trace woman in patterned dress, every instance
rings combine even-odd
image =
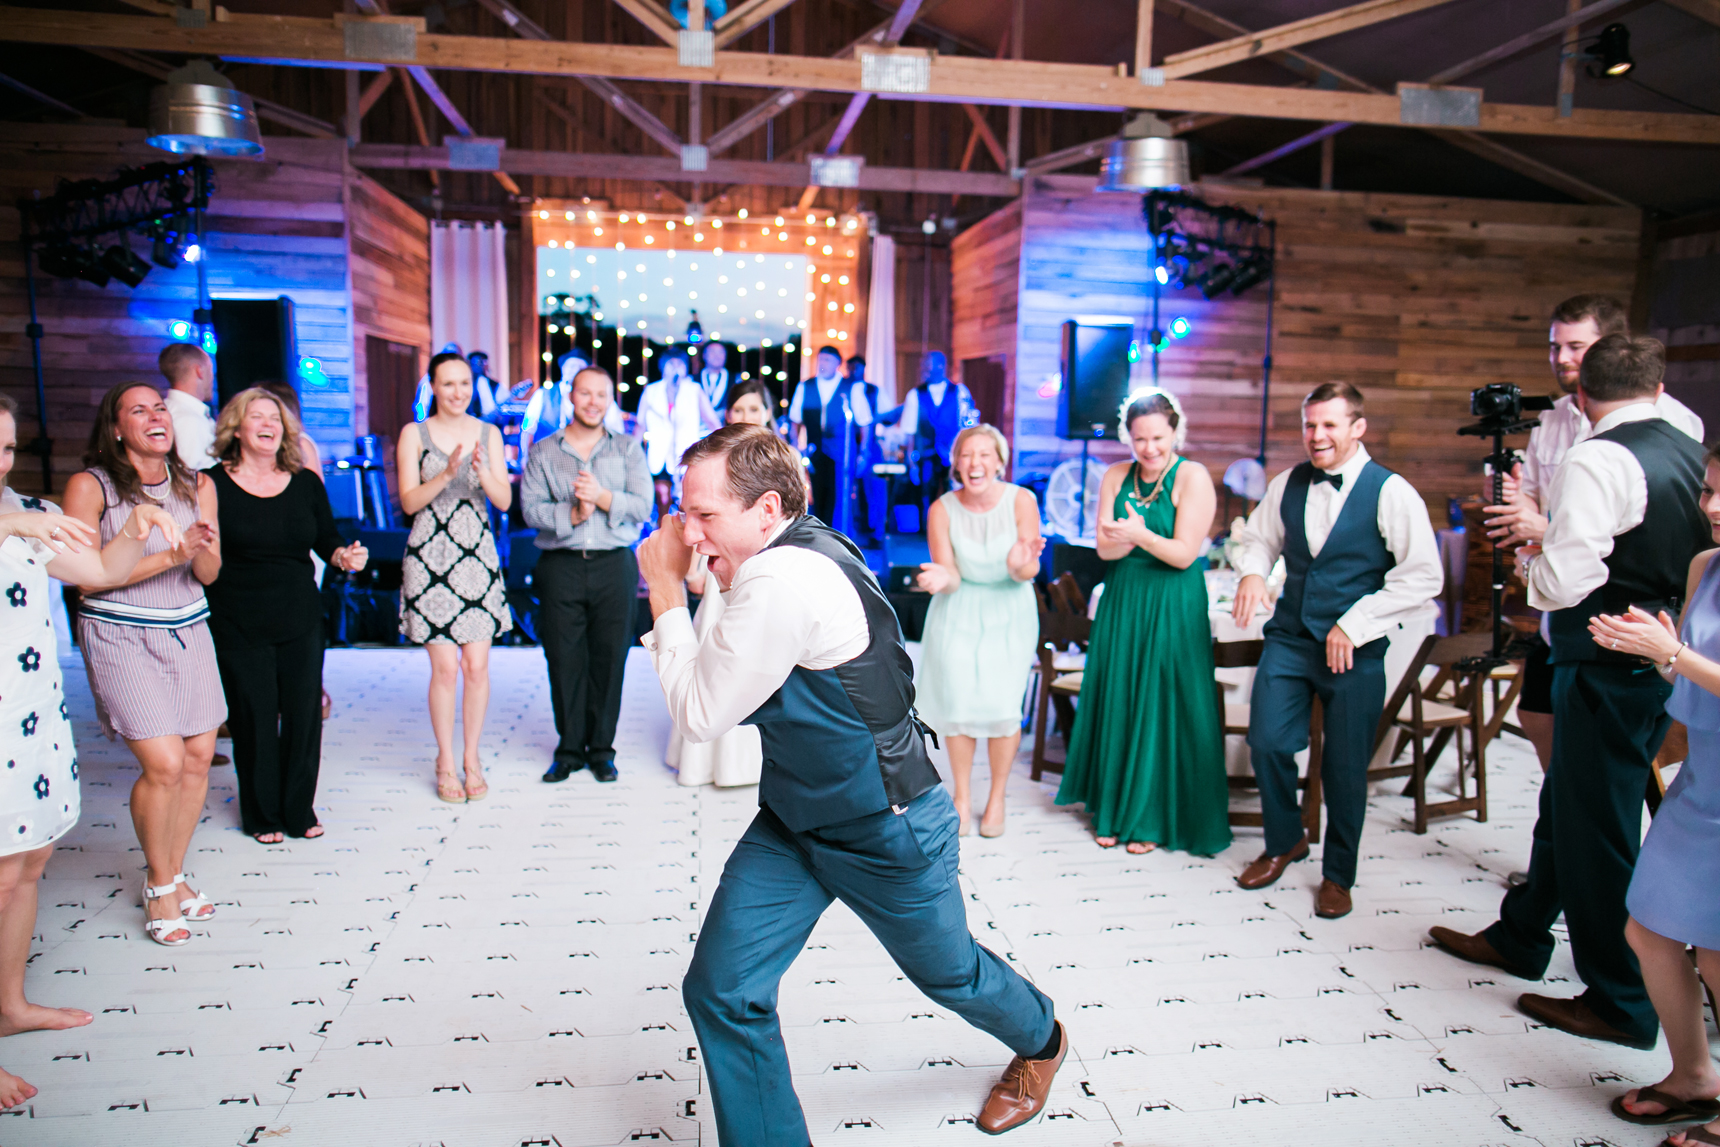
[[[90,1024],[94,1015],[77,1008],[53,1008],[29,1003],[24,992],[25,973],[36,916],[39,883],[55,842],[78,821],[80,807],[77,766],[50,614],[50,577],[90,585],[119,585],[144,555],[143,539],[157,527],[170,545],[178,538],[177,527],[166,513],[153,505],[136,507],[125,531],[103,550],[94,549],[98,534],[83,523],[60,514],[56,506],[36,498],[21,498],[5,485],[16,456],[16,406],[8,396],[0,395],[0,648],[16,655],[0,659],[0,754],[7,766],[0,774],[0,1036],[35,1030],[60,1030]],[[36,1095],[36,1087],[0,1068],[0,1108],[13,1107]]]
[[[478,750],[490,690],[488,666],[491,641],[512,627],[495,540],[490,527],[487,501],[506,511],[513,498],[499,428],[466,414],[474,388],[470,367],[459,354],[443,353],[432,358],[429,374],[433,398],[429,417],[402,430],[396,452],[401,510],[415,516],[402,567],[401,632],[413,643],[424,645],[430,657],[429,709],[437,745],[437,789],[440,799],[452,803],[482,800],[488,793]],[[466,685],[463,708],[464,786],[454,771],[453,732],[456,689],[462,674]]]
[[[128,806],[148,868],[144,884],[147,935],[158,943],[176,947],[191,940],[190,922],[211,919],[216,905],[187,885],[183,862],[204,809],[217,729],[227,716],[203,591],[220,573],[217,494],[209,476],[186,469],[175,448],[172,421],[161,394],[148,384],[120,383],[101,398],[84,461],[87,468],[67,481],[65,511],[99,532],[104,546],[121,533],[137,505],[159,505],[179,525],[178,545],[151,538],[142,559],[122,586],[112,589],[85,586],[78,621],[79,641],[104,733],[123,738],[142,766]]]

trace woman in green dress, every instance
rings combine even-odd
[[[979,827],[981,836],[996,837],[1004,832],[1006,786],[1020,739],[1023,703],[1038,633],[1037,602],[1030,584],[1037,573],[1043,545],[1037,501],[1029,491],[1001,480],[1008,457],[1008,443],[996,428],[985,424],[961,430],[952,448],[952,479],[959,486],[934,502],[928,515],[928,544],[932,561],[922,564],[918,587],[935,595],[925,622],[917,687],[917,713],[942,739],[949,757],[961,835],[969,834],[971,818],[971,773],[978,739],[987,739],[991,784]]]
[[[1092,631],[1058,804],[1084,802],[1099,846],[1108,848],[1124,841],[1132,854],[1161,847],[1213,855],[1229,845],[1228,793],[1210,647],[1211,637],[1203,565],[1196,560],[1214,518],[1217,502],[1211,477],[1201,464],[1184,465],[1179,453],[1188,429],[1178,402],[1167,392],[1155,388],[1130,395],[1119,434],[1134,456],[1107,469],[1101,490],[1096,552],[1111,565]]]

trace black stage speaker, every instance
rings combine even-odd
[[[217,346],[216,361],[218,406],[243,390],[261,382],[284,382],[298,389],[297,376],[298,361],[292,299],[282,296],[276,299],[253,300],[213,299],[213,323]]]
[[[1062,385],[1057,424],[1058,437],[1069,440],[1113,438],[1118,430],[1120,406],[1129,393],[1134,327],[1128,323],[1092,325],[1069,319],[1062,324]]]

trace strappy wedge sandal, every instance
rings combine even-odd
[[[216,914],[215,905],[203,893],[197,893],[192,896],[181,899],[179,903],[182,917],[189,920],[208,920]],[[185,873],[178,873],[174,878],[175,885],[186,883]]]
[[[437,792],[439,799],[446,803],[457,804],[467,803],[468,797],[465,787],[452,770],[445,772],[438,770],[436,777]]]
[[[190,941],[192,934],[182,915],[169,919],[146,919],[146,932],[153,941],[164,946],[182,946]],[[143,885],[143,897],[147,900],[156,900],[171,897],[177,889],[177,882],[157,887],[148,886],[146,875]],[[183,938],[175,939],[169,938],[178,933],[184,933]]]

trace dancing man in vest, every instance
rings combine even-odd
[[[976,1117],[981,1130],[996,1134],[1038,1116],[1069,1044],[1050,1000],[971,936],[958,879],[958,817],[926,754],[925,729],[913,711],[912,669],[895,614],[854,546],[806,512],[800,456],[768,428],[734,423],[693,445],[684,456],[683,514],[670,519],[638,549],[656,625],[646,638],[678,732],[690,742],[707,742],[741,722],[757,726],[764,748],[759,812],[729,858],[701,928],[682,996],[700,1042],[720,1141],[747,1147],[808,1147],[809,1135],[793,1083],[776,1007],[779,982],[832,900],[841,899],[867,924],[911,982],[935,1001],[1007,1044],[1016,1054]],[[723,616],[701,643],[687,614],[684,584],[697,549],[726,598]]]
[[[1266,850],[1236,878],[1241,887],[1258,890],[1277,881],[1290,863],[1310,855],[1299,803],[1295,753],[1308,746],[1312,698],[1317,695],[1323,704],[1324,732],[1321,775],[1329,818],[1315,908],[1320,918],[1338,918],[1349,914],[1366,806],[1366,775],[1385,698],[1384,660],[1391,635],[1420,614],[1443,586],[1442,566],[1425,502],[1407,480],[1373,461],[1361,441],[1367,429],[1362,393],[1349,383],[1331,382],[1310,391],[1303,403],[1303,437],[1309,460],[1275,477],[1243,530],[1236,567],[1241,575],[1232,616],[1245,627],[1266,599],[1265,578],[1281,554],[1289,573],[1274,613],[1265,626],[1265,646],[1253,684],[1248,745],[1262,800]]]
[[[863,392],[854,391],[840,375],[843,364],[842,352],[830,345],[819,349],[815,362],[816,378],[802,381],[793,393],[788,414],[795,438],[806,454],[813,494],[812,509],[818,516],[841,532],[849,532],[848,501],[855,466],[853,428],[871,424],[872,412]]]
[[[1670,724],[1664,706],[1673,688],[1641,659],[1598,646],[1589,633],[1590,620],[1599,613],[1624,614],[1632,607],[1679,616],[1691,561],[1712,542],[1698,502],[1704,479],[1703,447],[1664,418],[1655,405],[1663,390],[1664,348],[1657,340],[1611,333],[1593,344],[1582,359],[1576,398],[1595,432],[1570,448],[1551,483],[1544,546],[1520,548],[1517,560],[1531,606],[1550,612],[1553,720],[1552,756],[1541,791],[1527,882],[1506,892],[1497,922],[1474,936],[1435,926],[1430,938],[1456,956],[1535,981],[1544,975],[1556,944],[1551,928],[1563,911],[1576,969],[1587,990],[1573,999],[1522,994],[1517,1007],[1540,1023],[1577,1035],[1647,1049],[1656,1043],[1659,1025],[1626,935],[1626,894],[1642,839],[1641,816],[1649,769]]]

